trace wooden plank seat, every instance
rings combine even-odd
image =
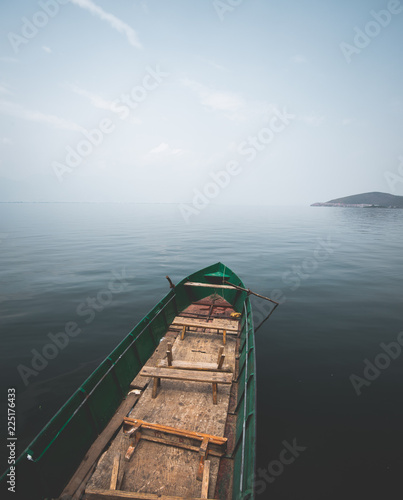
[[[125,417],[123,420],[123,433],[130,438],[130,445],[125,456],[126,461],[130,460],[140,440],[141,439],[194,451],[198,453],[200,458],[197,479],[203,481],[204,465],[209,454],[216,457],[221,457],[225,455],[227,444],[227,438],[163,425],[151,423],[136,418]]]
[[[235,290],[235,287],[230,285],[215,284],[207,283],[191,282],[188,282],[184,283],[185,286],[200,287],[212,288],[227,289]]]
[[[232,372],[231,368],[227,365],[225,365],[220,369],[217,368],[217,363],[197,362],[190,362],[179,360],[173,360],[171,365],[169,365],[167,359],[159,361],[156,366],[163,368],[188,370],[207,371],[220,371],[230,373]]]
[[[152,367],[144,366],[140,372],[140,377],[153,377],[153,385],[152,398],[156,398],[158,388],[161,378],[175,380],[192,382],[211,383],[213,391],[213,404],[217,404],[217,394],[218,384],[231,385],[233,376],[232,373],[224,372],[218,369],[215,371],[205,371],[185,369],[170,367],[163,368],[161,367]]]
[[[220,347],[218,354],[217,363],[195,362],[196,361],[191,362],[180,360],[174,360],[173,357],[172,347],[172,343],[168,342],[167,344],[166,359],[161,360],[157,362],[157,367],[166,368],[174,368],[187,370],[210,371],[215,371],[232,372],[231,367],[223,365],[225,359],[224,350],[224,346]]]
[[[184,340],[186,329],[190,327],[197,328],[201,328],[206,329],[215,330],[219,333],[221,330],[223,333],[223,344],[226,345],[226,337],[227,333],[233,335],[238,335],[239,326],[239,322],[236,320],[230,320],[226,319],[214,318],[211,320],[205,320],[190,318],[185,318],[177,316],[172,323],[172,326],[182,327],[181,340]]]

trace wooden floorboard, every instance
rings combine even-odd
[[[130,416],[132,418],[186,430],[224,437],[231,390],[231,385],[218,384],[218,405],[212,405],[212,383],[191,383],[180,380],[170,380],[162,379],[157,399],[152,399],[152,384],[147,385]],[[186,498],[201,498],[202,482],[196,480],[199,464],[199,454],[192,451],[145,440],[140,440],[129,462],[121,461],[121,467],[125,468],[120,491],[113,492],[116,496],[110,498],[158,498]],[[193,331],[182,342],[176,334],[170,333],[169,339],[165,338],[146,365],[154,367],[166,357],[166,346],[168,339],[172,344],[173,359],[179,362],[208,364],[216,363],[219,350],[222,344],[221,336],[206,335],[206,333]],[[129,445],[129,439],[120,431],[105,454],[101,458],[96,469],[87,486],[88,491],[110,491],[111,477],[115,456],[120,453],[123,458]],[[224,352],[226,364],[233,374],[235,370],[235,353],[237,342],[236,337],[228,337]],[[210,467],[209,498],[214,498],[220,459],[209,454]],[[87,500],[107,499],[107,496],[96,496],[92,493],[85,496]],[[139,496],[123,496],[130,492],[138,492]]]
[[[78,499],[83,490],[79,488],[88,474],[113,436],[122,424],[124,418],[139,399],[139,395],[133,394],[129,394],[119,407],[117,411],[108,424],[90,448],[72,478],[63,491],[62,495],[74,497],[75,494]]]

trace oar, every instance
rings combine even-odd
[[[232,286],[237,289],[245,292],[249,295],[251,294],[257,296],[257,297],[268,301],[275,304],[275,305],[266,318],[255,328],[255,333],[271,315],[279,304],[279,302],[273,300],[267,297],[260,294],[254,292],[249,289],[244,288],[229,282],[225,280],[222,281],[227,284]]]
[[[166,276],[166,278],[168,281],[170,285],[170,288],[173,289],[175,288],[175,286],[169,276]]]

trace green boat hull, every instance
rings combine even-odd
[[[185,282],[214,283],[224,275],[229,282],[244,288],[244,284],[237,275],[221,263],[216,263],[185,278],[172,289],[134,328],[85,381],[49,422],[16,461],[17,498],[28,498],[32,500],[58,497],[92,444],[108,423],[128,392],[130,383],[152,354],[175,317],[192,303],[214,293],[215,288],[183,286]],[[255,472],[256,416],[255,340],[250,300],[246,292],[235,289],[220,289],[220,295],[231,304],[236,311],[242,314],[241,323],[240,350],[237,407],[236,442],[233,454],[234,463],[233,500],[250,500],[254,498],[253,484]],[[7,470],[0,479],[4,487],[7,480]]]

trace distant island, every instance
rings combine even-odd
[[[327,202],[320,202],[314,203],[310,206],[321,207],[342,207],[365,208],[403,208],[403,196],[399,196],[378,192],[372,192],[368,193],[364,193],[331,200]]]

